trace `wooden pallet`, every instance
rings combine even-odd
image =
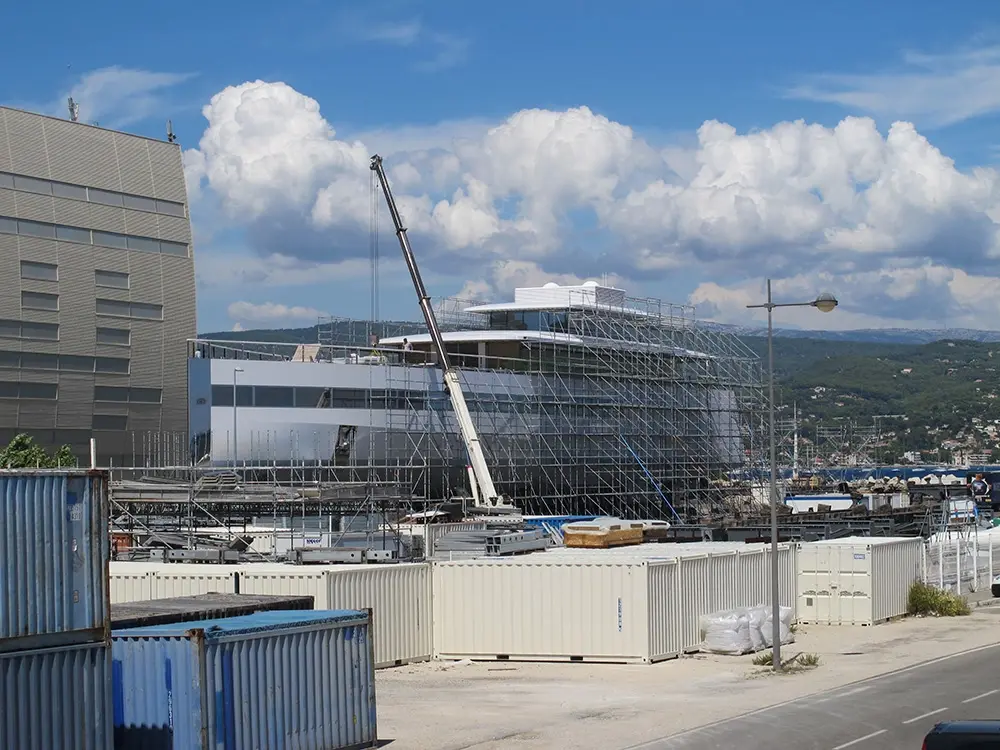
[[[564,530],[564,545],[569,548],[588,548],[603,549],[640,544],[643,542],[643,530],[639,528],[614,528],[616,529],[584,530]]]

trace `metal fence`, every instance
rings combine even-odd
[[[932,586],[964,595],[990,590],[994,576],[1000,574],[1000,535],[974,532],[929,540],[925,545],[922,573],[923,582]]]

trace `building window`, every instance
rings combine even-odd
[[[322,408],[323,405],[329,406],[329,393],[330,389],[319,387],[295,387],[295,406],[298,408]]]
[[[117,300],[96,299],[96,314],[152,320],[163,320],[162,306],[153,304],[121,301]]]
[[[129,274],[127,273],[103,270],[95,270],[95,285],[123,289],[129,289]]]
[[[22,260],[20,263],[20,275],[22,279],[30,279],[46,281],[58,281],[58,267],[54,264],[26,261]]]
[[[117,402],[128,402],[129,398],[129,388],[125,387],[95,386],[94,391],[94,401]]]
[[[59,369],[63,371],[76,372],[85,372],[92,373],[94,370],[94,358],[92,357],[77,355],[60,355],[59,360]]]
[[[85,187],[63,183],[52,182],[52,194],[57,197],[86,201],[87,199],[87,190]]]
[[[212,385],[212,406],[229,407],[233,407],[233,387],[230,385]],[[253,386],[237,386],[236,390],[237,400],[238,407],[249,407],[253,406]]]
[[[22,220],[18,219],[17,224],[18,234],[28,236],[50,239],[55,239],[55,225],[41,222]]]
[[[126,236],[121,234],[94,230],[92,233],[93,237],[93,244],[95,245],[121,249],[128,249],[128,245]]]
[[[51,195],[51,181],[18,175],[13,175],[13,185],[14,189],[22,191],[42,194]]]
[[[162,397],[161,389],[154,388],[95,386],[94,395],[95,401],[128,403],[139,403],[156,404],[161,403]]]
[[[130,369],[130,360],[122,358],[102,357],[95,357],[95,371],[99,373],[118,374],[128,374]]]
[[[258,407],[293,407],[294,403],[293,388],[285,386],[255,386],[254,401],[254,405]]]
[[[184,217],[184,205],[173,201],[157,200],[145,197],[43,179],[0,172],[0,187],[66,198],[131,209]]]
[[[132,403],[137,403],[158,404],[162,402],[162,390],[157,388],[133,387],[129,389],[129,401]]]
[[[34,221],[23,220],[0,216],[0,233],[15,234],[98,246],[188,257],[190,248],[187,244],[152,238],[128,235]]]
[[[34,340],[59,341],[59,324],[42,323],[27,321],[20,321],[20,338]]]
[[[51,311],[59,311],[59,296],[55,294],[21,291],[21,304],[23,309],[33,309]]]
[[[0,320],[0,337],[7,338],[54,341],[59,341],[59,326],[55,324],[13,320]]]
[[[130,346],[130,330],[124,329],[97,327],[97,343],[102,344],[122,346]]]
[[[91,230],[75,227],[56,225],[56,239],[64,241],[87,245],[92,244]]]
[[[22,381],[19,385],[19,398],[26,399],[55,400],[57,397],[57,388],[56,384],[46,383],[34,383]]]
[[[101,430],[124,431],[127,426],[127,417],[122,415],[113,415],[95,414],[93,417],[92,426],[94,430]]]
[[[92,202],[105,205],[121,207],[123,204],[123,198],[122,194],[89,187],[87,191],[89,199]]]
[[[163,310],[162,305],[144,303],[130,302],[131,317],[136,318],[154,320],[163,320]]]
[[[45,383],[35,383],[23,381],[18,382],[0,381],[0,398],[27,399],[53,400],[57,399],[57,384]]]
[[[58,369],[59,361],[58,355],[52,354],[22,352],[20,355],[20,368],[25,369],[52,370]]]

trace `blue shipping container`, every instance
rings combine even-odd
[[[107,639],[109,628],[109,597],[108,574],[109,548],[107,478],[106,472],[75,470],[0,471],[0,652],[61,646]]]
[[[334,750],[377,746],[373,645],[369,612],[341,610],[273,611],[231,618],[127,629],[112,632],[115,750],[245,750]]]
[[[111,649],[105,642],[73,646],[0,654],[0,747],[13,750],[111,750],[113,744],[111,690]]]

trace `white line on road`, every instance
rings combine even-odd
[[[981,694],[962,701],[963,705],[964,704],[970,703],[997,693],[1000,692],[998,689],[994,689]]]
[[[846,743],[837,746],[832,750],[843,750],[854,745],[888,732],[886,729],[881,729]]]
[[[929,717],[943,712],[948,710],[948,707],[944,707],[920,715],[916,717],[903,721],[902,724],[907,725]]]

